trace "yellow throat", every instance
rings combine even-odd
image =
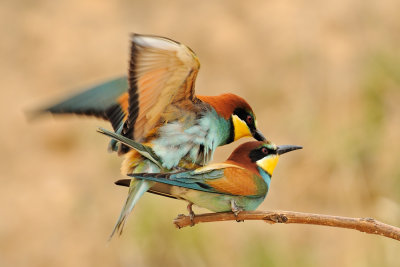
[[[272,155],[263,158],[257,161],[256,164],[260,167],[270,175],[272,175],[273,172],[278,162],[279,158],[279,156],[277,155]]]
[[[252,136],[250,130],[245,121],[241,120],[237,115],[232,115],[232,119],[234,128],[234,141],[235,141],[243,137],[250,136]]]

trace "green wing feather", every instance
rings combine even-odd
[[[166,184],[200,191],[214,193],[221,193],[214,188],[206,183],[206,180],[209,180],[221,178],[224,176],[224,169],[218,169],[214,170],[211,170],[207,172],[203,172],[197,175],[194,171],[186,171],[171,173],[135,173],[127,175],[132,177]],[[116,182],[116,184],[124,186],[128,183],[128,179],[124,179]]]
[[[117,101],[120,96],[128,91],[128,84],[127,77],[120,77],[95,86],[85,91],[75,95],[49,107],[43,108],[35,112],[35,115],[39,115],[46,112],[57,114],[73,114],[93,116],[108,120],[112,123],[114,130],[120,128],[123,122],[124,112]]]
[[[107,130],[102,128],[98,128],[97,131],[118,141],[129,147],[134,149],[139,152],[139,153],[145,157],[150,160],[163,170],[162,165],[162,164],[159,158],[151,148],[134,141],[121,135]]]

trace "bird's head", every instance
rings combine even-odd
[[[257,128],[256,117],[251,107],[246,100],[234,94],[224,94],[217,96],[198,96],[199,99],[211,105],[222,118],[223,116],[226,120],[230,120],[232,126],[229,140],[226,142],[229,143],[235,141],[243,137],[249,137],[253,136],[256,140],[261,141],[266,141],[266,139],[263,135]]]
[[[298,149],[302,149],[302,146],[289,145],[285,145],[277,146],[272,143],[267,143],[260,141],[253,141],[244,143],[234,150],[228,160],[233,161],[242,165],[247,168],[253,166],[257,170],[256,166],[260,168],[264,171],[270,176],[271,176],[278,162],[280,155]]]
[[[261,141],[266,141],[266,139],[263,135],[257,128],[256,118],[250,106],[247,107],[243,106],[238,106],[233,112],[231,116],[232,123],[233,127],[233,142],[243,137],[253,136],[256,140]]]

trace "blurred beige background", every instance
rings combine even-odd
[[[186,213],[186,203],[150,195],[144,196],[130,218],[123,236],[106,242],[126,197],[126,189],[113,185],[113,181],[122,177],[119,173],[120,158],[106,151],[108,139],[95,132],[96,126],[110,127],[107,123],[86,118],[46,116],[34,122],[27,122],[25,111],[55,101],[94,84],[127,73],[129,34],[133,32],[163,35],[187,44],[197,53],[202,65],[196,87],[199,94],[237,93],[248,99],[256,112],[260,129],[277,144],[295,144],[304,146],[303,150],[283,156],[275,171],[270,192],[260,209],[281,209],[357,217],[373,217],[389,224],[400,226],[400,49],[400,2],[395,0],[371,1],[178,1],[77,1],[17,1],[5,0],[0,5],[0,69],[1,77],[0,106],[2,126],[0,133],[0,180],[0,266],[169,266],[399,266],[400,243],[389,239],[348,230],[299,225],[269,225],[259,222],[205,224],[178,230],[171,224],[177,213]],[[218,149],[214,160],[223,160],[238,143]]]

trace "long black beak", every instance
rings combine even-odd
[[[115,182],[116,185],[130,187],[130,185],[131,179],[122,179]]]
[[[280,145],[282,146],[278,146],[277,150],[277,154],[280,155],[281,155],[288,152],[299,149],[303,149],[302,148],[301,146],[291,145]]]
[[[257,129],[255,129],[252,133],[253,136],[256,140],[261,141],[267,141],[266,139],[261,132]]]

